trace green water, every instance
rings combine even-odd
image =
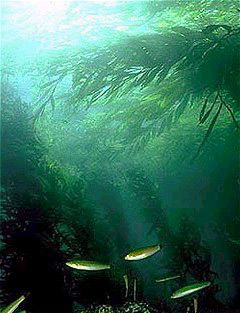
[[[192,295],[174,300],[171,296],[180,288],[209,281],[211,286],[196,292],[199,312],[235,312],[239,309],[240,239],[239,172],[240,28],[239,22],[240,6],[238,1],[183,1],[51,0],[1,0],[1,152],[0,307],[5,307],[23,295],[28,295],[18,308],[30,313],[75,313],[87,309],[94,312],[178,312],[194,311]],[[132,261],[125,260],[126,255],[139,249],[160,244],[161,249],[150,256],[152,250],[140,250],[144,258]],[[66,263],[72,261],[90,267],[91,271],[68,267]],[[158,283],[154,281],[180,275],[180,278]],[[124,274],[128,277],[127,298]]]

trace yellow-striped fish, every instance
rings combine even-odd
[[[155,280],[157,283],[165,282],[176,279],[182,277],[179,275],[175,275],[177,276],[173,276],[159,279]]]
[[[160,251],[161,247],[160,245],[153,245],[155,246],[151,246],[139,249],[134,251],[130,253],[125,256],[125,260],[131,261],[140,260],[144,259],[151,256],[159,251]]]
[[[209,282],[200,282],[202,283],[198,283],[186,286],[180,289],[179,288],[176,292],[175,291],[171,297],[172,299],[178,298],[189,295],[195,292],[205,288],[211,285],[211,283]]]
[[[14,312],[25,299],[25,296],[22,296],[20,297],[9,305],[2,311],[0,312],[3,313],[10,313]]]
[[[81,270],[92,271],[96,271],[110,269],[111,267],[110,265],[97,262],[93,261],[86,261],[75,260],[67,262],[66,261],[66,265],[72,268],[78,269]]]

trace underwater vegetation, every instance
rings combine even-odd
[[[198,119],[200,125],[210,122],[197,152],[197,155],[205,145],[221,112],[225,109],[235,126],[239,131],[239,125],[234,115],[239,102],[239,43],[240,29],[225,24],[209,25],[198,32],[183,26],[174,27],[167,32],[134,37],[88,55],[75,55],[70,68],[64,66],[64,61],[58,65],[54,64],[54,70],[58,72],[58,78],[51,79],[43,88],[44,103],[36,113],[36,117],[44,112],[46,106],[54,96],[57,86],[65,76],[72,75],[72,91],[70,101],[72,107],[78,107],[80,102],[82,106],[92,106],[96,101],[103,99],[109,102],[138,88],[143,91],[151,85],[151,90],[142,95],[136,105],[131,105],[127,110],[127,116],[132,116],[130,125],[134,125],[134,132],[130,129],[126,133],[128,141],[136,148],[155,136],[159,135],[166,127],[170,127],[172,123],[177,121],[188,106],[200,106],[200,111]],[[112,119],[119,121],[119,112],[113,112]],[[117,128],[130,128],[123,121]],[[51,67],[47,75],[51,77]],[[220,66],[223,61],[224,66]]]
[[[176,1],[106,1],[91,3],[87,1],[45,1],[45,8],[38,2],[19,0],[19,4],[4,2],[3,21],[4,44],[1,72],[1,197],[0,222],[0,313],[72,313],[96,312],[235,313],[240,312],[240,256],[239,130],[240,124],[240,45],[239,2],[230,0]]]

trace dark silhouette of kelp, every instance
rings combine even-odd
[[[53,204],[52,210],[45,206],[43,200],[45,194],[38,177],[47,177],[55,175],[44,166],[42,159],[45,152],[37,137],[32,123],[27,113],[27,104],[22,102],[12,87],[8,83],[3,83],[1,98],[1,137],[2,141],[1,150],[2,174],[1,188],[2,193],[1,222],[1,237],[2,247],[0,255],[1,271],[1,303],[6,305],[21,294],[28,293],[29,295],[24,304],[27,310],[31,312],[69,312],[71,308],[71,302],[67,291],[64,277],[63,260],[63,254],[60,249],[60,242],[56,228],[59,218]]]

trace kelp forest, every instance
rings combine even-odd
[[[240,313],[240,155],[239,151],[240,107],[240,2],[232,0],[1,0],[1,186],[0,234],[0,313]]]

